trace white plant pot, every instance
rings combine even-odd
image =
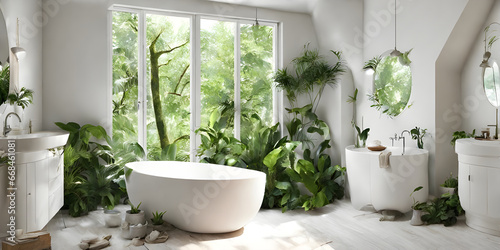
[[[422,225],[424,224],[422,220],[421,219],[422,214],[422,210],[413,210],[412,218],[411,219],[410,223],[411,225],[416,226]]]
[[[451,188],[445,187],[440,186],[439,188],[440,190],[440,194],[442,195],[446,193],[450,193],[448,194],[453,195],[455,190],[455,188]]]
[[[144,225],[146,222],[144,211],[142,210],[137,214],[131,214],[129,209],[126,212],[125,220],[128,224],[133,225],[137,225],[139,224]]]
[[[104,211],[105,225],[108,227],[117,227],[121,225],[121,214],[119,211],[115,210],[106,210]]]
[[[130,225],[126,226],[128,227],[123,227],[123,224],[122,227],[121,236],[126,239],[141,238],[145,237],[147,233],[148,225],[146,221],[146,224]]]

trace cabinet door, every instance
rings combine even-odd
[[[460,203],[463,209],[465,210],[469,210],[470,208],[470,193],[469,172],[469,165],[464,163],[459,163],[459,172],[458,177],[459,185],[458,192],[459,190]]]
[[[47,163],[47,160],[42,160],[35,163],[37,176],[36,177],[36,230],[40,230],[48,223],[49,219],[48,214],[49,216],[48,207],[49,202],[48,200],[49,194],[48,183],[49,175]]]
[[[500,218],[500,190],[499,186],[500,178],[500,169],[496,168],[489,168],[488,171],[488,216],[495,218]]]
[[[37,230],[36,221],[36,209],[37,205],[36,196],[36,179],[37,181],[36,164],[34,163],[26,163],[26,195],[27,199],[26,206],[26,228],[22,228],[29,232]]]
[[[471,165],[469,166],[470,176],[470,209],[472,212],[479,213],[485,215],[487,214],[488,204],[488,169],[490,168],[479,166]]]

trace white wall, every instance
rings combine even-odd
[[[397,48],[403,52],[414,48],[410,55],[412,72],[412,78],[413,86],[410,101],[414,105],[393,119],[381,114],[371,107],[371,103],[366,96],[372,92],[372,76],[366,76],[362,82],[356,82],[356,86],[359,90],[359,100],[357,113],[359,122],[363,118],[365,127],[371,127],[369,141],[377,139],[382,141],[383,145],[391,145],[390,137],[406,129],[410,129],[416,126],[427,129],[431,136],[426,138],[424,147],[430,151],[429,167],[430,189],[432,193],[441,181],[442,176],[436,176],[436,170],[439,166],[434,165],[436,156],[435,151],[436,99],[441,97],[436,96],[435,63],[456,23],[465,7],[467,0],[422,0],[418,1],[400,0],[397,6]],[[390,0],[364,0],[364,40],[363,61],[366,61],[389,50],[394,48],[394,2]],[[407,145],[416,147],[415,141],[408,139]],[[402,142],[395,142],[398,146]],[[387,15],[391,18],[388,21]]]
[[[21,31],[20,46],[26,50],[27,54],[25,58],[20,62],[19,69],[19,77],[20,87],[25,87],[34,90],[34,103],[27,108],[24,115],[24,120],[28,122],[31,118],[35,131],[41,127],[42,117],[42,56],[42,44],[41,23],[37,17],[43,12],[39,0],[0,0],[0,8],[3,13],[7,27],[9,46],[12,47],[16,45],[16,19],[20,18]],[[5,198],[2,198],[0,205],[0,236],[6,235],[7,213],[7,204]],[[6,197],[6,167],[0,168],[0,196]],[[14,109],[8,107],[0,117],[3,126],[3,121],[6,114]]]
[[[318,40],[320,51],[325,55],[332,57],[330,50],[341,50],[347,65],[347,72],[343,74],[338,85],[333,88],[328,87],[325,90],[317,112],[320,118],[324,120],[329,124],[332,134],[332,148],[330,152],[333,164],[340,164],[345,167],[344,147],[353,144],[354,137],[353,130],[351,123],[353,112],[353,105],[346,102],[348,97],[354,93],[354,82],[358,82],[362,80],[363,75],[361,71],[363,46],[355,41],[358,34],[363,28],[363,0],[318,0],[313,12],[312,16]]]
[[[31,119],[34,131],[40,130],[42,122],[42,36],[42,29],[43,23],[40,17],[43,12],[40,0],[0,0],[0,6],[2,10],[7,28],[9,44],[10,48],[16,46],[16,30],[17,18],[19,18],[20,26],[20,46],[26,50],[26,57],[19,62],[19,88],[24,87],[34,90],[33,104],[26,109],[23,116],[22,126],[27,127]],[[13,111],[13,107],[8,106],[0,117],[0,120],[3,121],[7,113]],[[20,126],[15,119],[9,119],[9,122],[12,122],[12,127]],[[0,129],[3,132],[3,125]]]
[[[50,19],[43,32],[43,67],[44,99],[43,108],[44,114],[43,125],[44,129],[53,129],[55,121],[98,124],[110,128],[107,118],[111,110],[107,110],[110,94],[106,92],[110,83],[108,77],[108,53],[109,49],[108,36],[108,8],[113,4],[119,4],[195,13],[210,14],[254,18],[255,8],[193,0],[149,0],[145,1],[129,0],[73,0],[61,7],[59,13]],[[311,46],[317,47],[316,37],[310,16],[305,14],[298,14],[260,9],[258,18],[279,21],[283,22],[283,46],[282,50],[284,66],[302,51],[304,44],[311,42]]]
[[[455,177],[458,175],[458,158],[453,147],[450,143],[454,131],[460,130],[462,119],[455,109],[462,101],[461,75],[465,64],[473,47],[477,47],[476,34],[480,33],[483,28],[483,24],[494,2],[493,0],[469,0],[458,21],[452,31],[447,41],[436,62],[436,108],[435,161],[435,168],[433,173],[438,184],[442,183],[452,172]],[[477,71],[480,71],[478,60],[470,60],[475,62],[474,66]]]
[[[495,109],[487,100],[482,87],[482,69],[478,66],[481,63],[484,52],[484,28],[492,22],[500,22],[500,1],[496,0],[489,15],[485,15],[486,19],[475,38],[474,46],[470,52],[467,62],[463,69],[461,85],[462,90],[461,103],[455,105],[457,111],[450,115],[452,117],[460,116],[464,121],[457,130],[463,130],[470,132],[475,128],[477,134],[488,125],[495,124]],[[493,46],[491,52],[492,58],[500,62],[500,42],[497,41]],[[491,30],[496,30],[497,37],[500,29],[500,25],[492,25]],[[494,128],[489,130],[494,134]]]

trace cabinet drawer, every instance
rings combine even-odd
[[[54,156],[56,157],[49,157],[47,160],[49,175],[49,180],[52,180],[63,174],[63,157],[59,156]]]
[[[63,196],[64,198],[64,193],[63,188],[61,185],[59,188],[54,191],[56,192],[51,193],[49,197],[49,210],[48,208],[49,215],[49,219],[55,216],[60,209],[63,205],[64,201]]]

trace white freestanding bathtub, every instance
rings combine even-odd
[[[222,233],[235,231],[246,225],[258,212],[263,200],[266,177],[264,173],[256,171],[234,167],[202,163],[159,161],[145,161],[126,164],[126,168],[133,170],[126,179],[127,193],[134,206],[142,202],[140,209],[145,211],[146,215],[150,217],[154,211],[167,211],[164,217],[166,221],[183,230],[200,233]]]
[[[390,162],[390,167],[386,168],[380,168],[379,163],[379,156],[382,151],[371,151],[366,148],[355,148],[353,145],[346,147],[346,164],[351,202],[354,208],[361,209],[368,205],[372,205],[375,210],[395,210],[404,213],[410,211],[413,204],[413,199],[409,196],[415,188],[419,186],[424,188],[412,195],[416,201],[425,202],[428,197],[428,151],[423,149],[413,148],[406,148],[404,156],[401,148],[391,147],[384,150],[384,152],[391,151]]]

